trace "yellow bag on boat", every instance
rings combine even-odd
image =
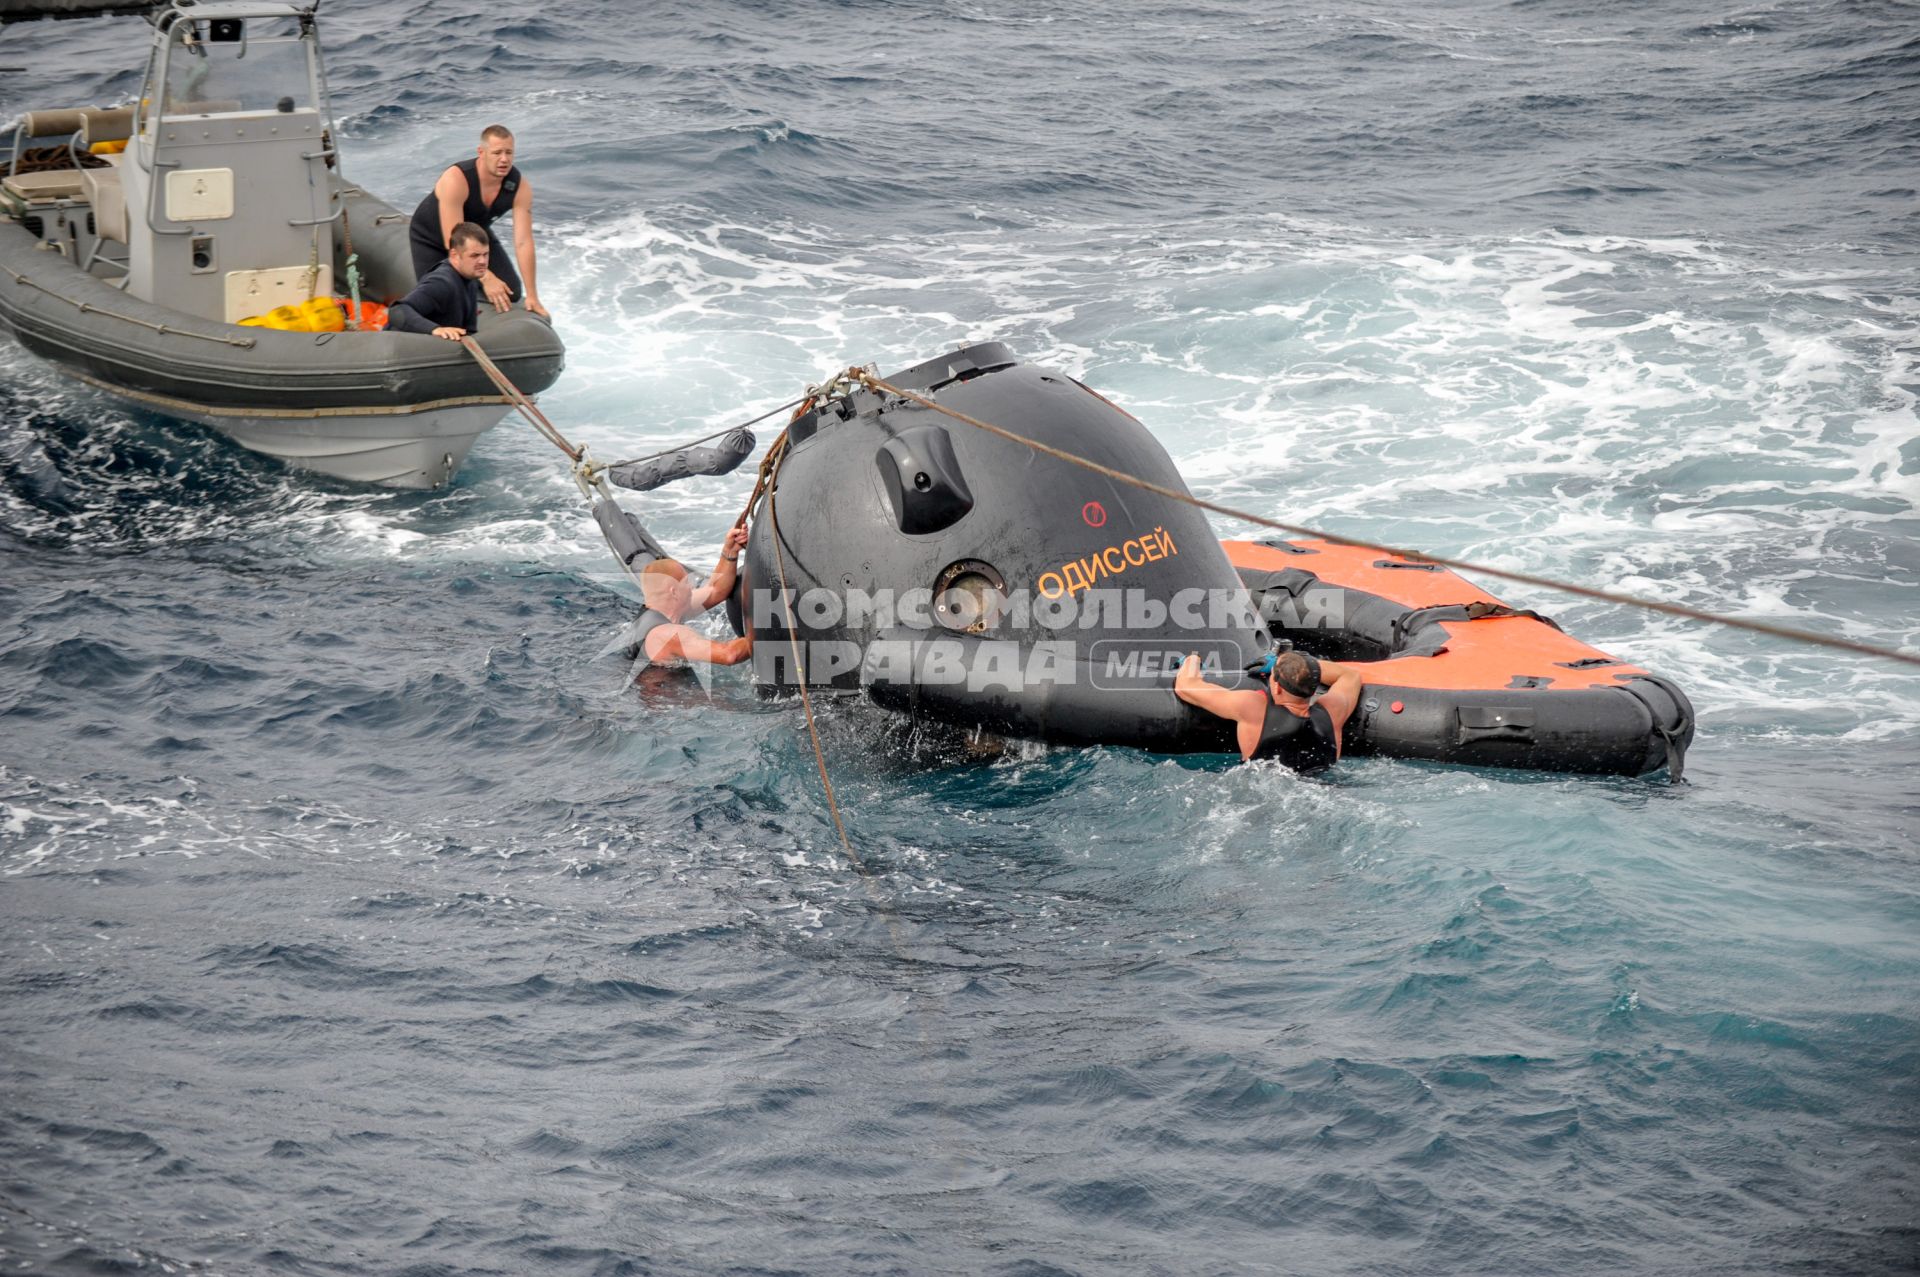
[[[239,321],[242,326],[257,326],[286,331],[317,333],[343,331],[345,327],[344,311],[332,298],[321,297],[296,305],[280,307],[263,315],[246,318]]]

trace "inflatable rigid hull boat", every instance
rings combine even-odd
[[[1692,734],[1692,707],[1671,683],[1573,640],[1545,620],[1510,610],[1448,571],[1321,542],[1220,543],[1198,508],[1107,478],[896,396],[853,390],[795,418],[772,489],[754,524],[730,610],[737,632],[755,635],[755,680],[773,694],[808,686],[862,691],[880,705],[910,715],[1001,735],[1072,745],[1113,744],[1171,753],[1235,751],[1231,724],[1179,701],[1170,689],[1179,661],[1196,652],[1215,683],[1255,687],[1243,670],[1283,646],[1362,664],[1368,692],[1345,733],[1346,752],[1480,765],[1631,775],[1678,768]],[[1181,493],[1187,488],[1166,452],[1139,422],[1073,377],[1020,363],[1004,345],[985,342],[886,378],[944,407]]]
[[[146,11],[154,22],[146,82],[132,107],[37,110],[20,117],[0,184],[0,321],[26,349],[133,406],[214,427],[248,448],[334,478],[406,488],[435,487],[450,480],[479,434],[499,422],[511,407],[461,345],[424,335],[367,331],[306,332],[240,324],[285,306],[352,294],[381,305],[402,297],[415,283],[404,214],[339,178],[339,151],[327,108],[313,11],[307,5],[178,0],[168,4],[104,6],[112,12]],[[501,315],[484,306],[476,337],[507,376],[530,394],[553,384],[564,365],[563,347],[547,321],[518,307]]]

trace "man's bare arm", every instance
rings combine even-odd
[[[1318,702],[1335,725],[1345,724],[1357,705],[1365,683],[1362,673],[1353,666],[1322,659],[1320,666],[1322,679],[1331,685],[1328,690],[1319,696]]]
[[[513,204],[514,246],[522,282],[524,303],[530,312],[550,318],[550,314],[539,300],[536,278],[536,257],[534,244],[531,183],[523,176]]]
[[[737,579],[737,558],[745,550],[748,534],[744,526],[736,526],[729,531],[719,560],[703,591],[693,600],[696,611],[703,612],[724,601],[733,590]]]
[[[1226,689],[1207,682],[1202,674],[1199,656],[1195,653],[1188,656],[1177,672],[1173,689],[1180,700],[1224,719],[1236,722],[1252,721],[1251,715],[1264,713],[1264,694]]]
[[[721,666],[737,665],[752,658],[752,641],[751,636],[719,641],[711,640],[684,626],[675,625],[661,627],[648,637],[648,655],[655,660],[678,659]],[[655,635],[661,636],[656,643]]]
[[[441,228],[440,242],[443,248],[449,248],[452,230],[464,219],[464,207],[469,191],[464,174],[456,165],[445,171],[436,183],[434,193],[437,197]]]

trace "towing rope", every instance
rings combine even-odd
[[[1118,482],[1216,514],[1301,537],[1309,537],[1405,559],[1629,607],[1742,630],[1774,638],[1920,666],[1920,655],[1885,646],[1574,583],[1554,578],[1362,539],[1321,529],[1284,522],[1158,484],[962,413],[916,392],[891,384],[866,367],[854,366],[802,396],[745,424],[754,425],[786,409],[819,401],[848,383],[941,413],[957,421]],[[584,449],[575,448],[504,375],[470,336],[461,340],[490,378],[540,431],[594,480],[607,466],[584,460]],[[786,436],[783,432],[763,460],[753,493],[733,526],[743,525],[757,502],[769,488],[785,455]],[[696,440],[695,444],[731,434],[731,428]],[[666,453],[656,453],[636,460],[650,460]]]
[[[643,456],[604,463],[598,462],[591,463],[594,470],[604,470],[651,461],[700,444],[723,438],[739,430],[747,429],[789,409],[808,402],[809,396],[804,395],[743,423],[717,431],[709,435]]]
[[[806,667],[800,649],[784,563],[784,552],[777,511],[777,480],[780,467],[786,457],[788,436],[784,432],[769,451],[768,461],[764,462],[754,495],[738,521],[743,524],[761,492],[766,493],[777,569],[787,624],[787,635],[808,730],[825,796],[839,839],[850,860],[865,880],[871,884],[871,875],[851,844],[830,778],[811,702]]]
[[[568,456],[577,465],[583,461],[584,450],[569,443],[530,399],[508,379],[470,334],[460,339],[462,344],[496,386],[535,428],[540,433]]]
[[[1887,647],[1766,622],[1738,618],[1684,605],[1585,586],[1549,577],[1377,543],[1337,533],[1286,523],[1205,499],[1137,477],[964,414],[917,393],[893,385],[859,367],[848,369],[842,379],[857,383],[879,394],[896,396],[992,434],[1108,478],[1207,511],[1287,533],[1552,590],[1619,605],[1740,629],[1789,641],[1832,648],[1919,666],[1920,655]]]
[[[732,526],[739,527],[747,523],[756,505],[769,489],[775,473],[789,443],[788,429],[784,429],[768,449],[759,466],[754,487],[747,501]],[[820,388],[812,387],[806,395],[785,406],[796,408],[789,422],[789,427],[801,417],[815,401]]]

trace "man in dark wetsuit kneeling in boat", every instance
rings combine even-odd
[[[486,233],[478,226],[463,222],[452,229],[447,257],[420,276],[413,290],[388,308],[386,331],[422,333],[457,342],[472,331],[477,323],[479,286],[477,282],[486,270],[489,257],[489,243]]]
[[[1274,758],[1298,772],[1309,773],[1327,769],[1341,756],[1343,727],[1356,708],[1365,682],[1357,669],[1292,651],[1280,654],[1266,670],[1263,690],[1229,690],[1204,681],[1198,654],[1190,655],[1177,672],[1173,691],[1181,700],[1236,724],[1236,737],[1243,760]]]
[[[460,223],[474,223],[489,236],[490,266],[480,281],[487,301],[503,314],[523,294],[528,311],[550,318],[537,293],[532,218],[532,188],[514,164],[515,144],[511,131],[496,123],[484,129],[476,157],[448,166],[410,219],[409,238],[417,278],[426,276],[449,252],[451,231]],[[512,211],[514,252],[512,260],[491,228],[494,219]]]
[[[713,574],[696,595],[684,566],[672,559],[659,559],[647,564],[639,576],[646,607],[624,638],[635,650],[636,669],[647,664],[694,663],[733,665],[752,659],[752,636],[716,641],[694,631],[685,622],[724,601],[735,587],[738,558],[749,538],[746,528],[738,525],[730,531]]]

